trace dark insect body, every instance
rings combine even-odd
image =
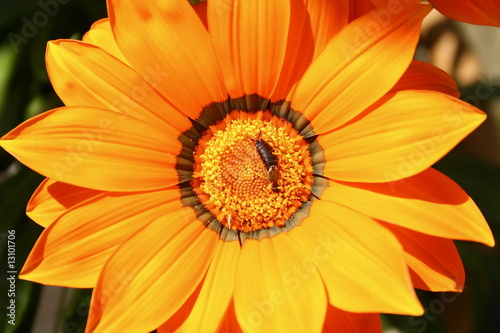
[[[278,183],[279,174],[278,169],[278,160],[277,156],[273,154],[273,150],[271,146],[267,142],[262,139],[258,139],[256,140],[252,140],[255,144],[257,151],[263,162],[266,167],[268,178],[272,183],[272,189],[275,193],[279,192]]]
[[[259,154],[267,169],[268,170],[269,170],[273,167],[277,167],[278,163],[278,161],[277,157],[273,154],[273,150],[271,146],[265,141],[261,139],[257,139],[259,140],[255,140],[255,145]]]

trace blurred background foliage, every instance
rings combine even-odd
[[[488,221],[495,235],[500,235],[500,68],[498,55],[500,51],[500,34],[497,28],[481,28],[481,35],[497,41],[495,45],[486,45],[486,53],[479,37],[470,34],[471,26],[441,19],[425,23],[430,27],[424,34],[417,54],[421,59],[439,64],[456,78],[461,88],[462,98],[485,110],[489,115],[488,121],[435,166],[460,184],[476,202]],[[47,41],[62,38],[80,39],[94,21],[106,16],[105,0],[0,0],[0,136],[4,134],[21,122],[39,113],[63,105],[52,89],[45,69],[44,56]],[[384,332],[500,332],[500,325],[497,318],[500,313],[500,247],[492,248],[468,242],[456,242],[467,272],[466,286],[463,294],[418,292],[422,303],[427,311],[423,317],[413,318],[402,316],[384,315]],[[78,290],[44,286],[21,280],[16,280],[16,326],[8,325],[6,315],[0,316],[0,332],[10,333],[83,332],[92,290]],[[3,271],[7,272],[7,230],[16,230],[16,268],[19,272],[42,228],[25,216],[25,207],[31,195],[43,178],[20,164],[4,151],[0,149],[0,257]],[[438,59],[433,51],[450,31],[458,43],[448,60]],[[2,271],[0,309],[6,309],[8,285]]]

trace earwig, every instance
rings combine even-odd
[[[267,142],[262,139],[255,139],[257,140],[251,139],[254,141],[257,151],[263,162],[266,167],[268,178],[272,185],[272,191],[276,193],[279,192],[278,183],[279,174],[278,169],[278,160],[277,156],[273,154],[273,150],[271,146]]]
[[[259,139],[255,140],[255,145],[260,156],[266,167],[268,171],[273,167],[277,167],[278,163],[278,161],[277,157],[273,154],[273,150],[271,146],[265,141],[262,139]]]
[[[278,185],[279,171],[278,173],[277,165],[275,166],[273,165],[272,167],[267,170],[268,178],[272,183],[272,191],[276,193],[279,193],[280,191]]]

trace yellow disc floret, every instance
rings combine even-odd
[[[230,229],[249,232],[261,229],[284,226],[287,219],[294,214],[301,204],[309,198],[312,179],[311,164],[307,145],[294,130],[275,119],[232,119],[227,121],[223,129],[213,130],[213,134],[203,145],[204,152],[200,152],[198,170],[200,177],[200,188],[209,198],[205,204],[224,226]]]

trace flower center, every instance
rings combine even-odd
[[[199,175],[200,183],[199,187],[208,197],[204,204],[224,227],[243,232],[250,232],[265,228],[282,227],[286,222],[310,196],[313,179],[313,173],[308,145],[290,125],[274,116],[266,118],[261,111],[251,116],[247,114],[229,117],[219,129],[212,129],[207,137],[200,140],[205,144],[198,146],[195,174]]]

